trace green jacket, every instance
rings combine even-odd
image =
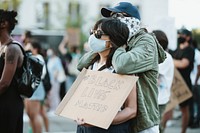
[[[112,59],[112,63],[116,73],[123,74],[136,74],[139,78],[137,85],[137,102],[138,106],[137,115],[133,121],[133,125],[134,133],[138,132],[159,124],[160,122],[159,115],[158,102],[157,104],[158,94],[157,82],[158,72],[158,64],[164,61],[166,57],[165,53],[153,34],[147,33],[145,29],[141,29],[128,43],[129,48],[127,52],[124,48],[120,47],[115,52]],[[91,51],[85,54],[80,60],[78,66],[79,71],[84,67],[88,67],[89,63],[93,58],[96,54]]]

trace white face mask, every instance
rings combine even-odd
[[[52,57],[54,53],[52,53],[54,52],[50,49],[47,50],[47,55],[48,57]]]
[[[91,50],[97,53],[101,52],[109,48],[106,48],[106,40],[103,40],[97,39],[94,35],[93,33],[89,38],[88,41],[89,47],[90,45]]]
[[[117,19],[118,19],[122,22],[126,24],[127,24],[127,25],[129,29],[129,36],[128,40],[133,36],[137,33],[135,32],[138,32],[140,28],[140,20],[133,17],[117,17]]]

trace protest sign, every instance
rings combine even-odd
[[[181,75],[175,67],[174,72],[174,77],[171,90],[170,102],[167,105],[165,112],[166,112],[172,109],[179,104],[188,99],[192,97],[192,94],[184,80]]]
[[[110,125],[117,113],[120,109],[131,91],[134,87],[138,78],[132,75],[121,75],[113,73],[83,69],[80,73],[76,80],[57,108],[55,113],[58,115],[75,120],[78,118],[83,118],[86,123],[102,128],[107,129]]]

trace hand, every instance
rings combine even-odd
[[[74,120],[77,124],[82,126],[91,127],[92,125],[85,123],[84,119],[82,118],[77,118],[77,120]]]
[[[81,125],[85,124],[84,119],[82,118],[77,118],[77,120],[73,120],[79,125]]]
[[[68,43],[69,39],[67,34],[65,34],[63,38],[62,42],[66,44]]]

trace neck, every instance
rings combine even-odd
[[[186,43],[184,43],[180,45],[180,49],[183,49],[189,46],[189,44],[185,42]]]
[[[107,60],[108,55],[110,51],[110,49],[108,49],[104,51],[99,53],[100,57],[99,63],[101,64],[105,64]]]
[[[1,45],[7,45],[11,40],[12,42],[12,39],[10,35],[9,34],[5,34],[0,36]]]

